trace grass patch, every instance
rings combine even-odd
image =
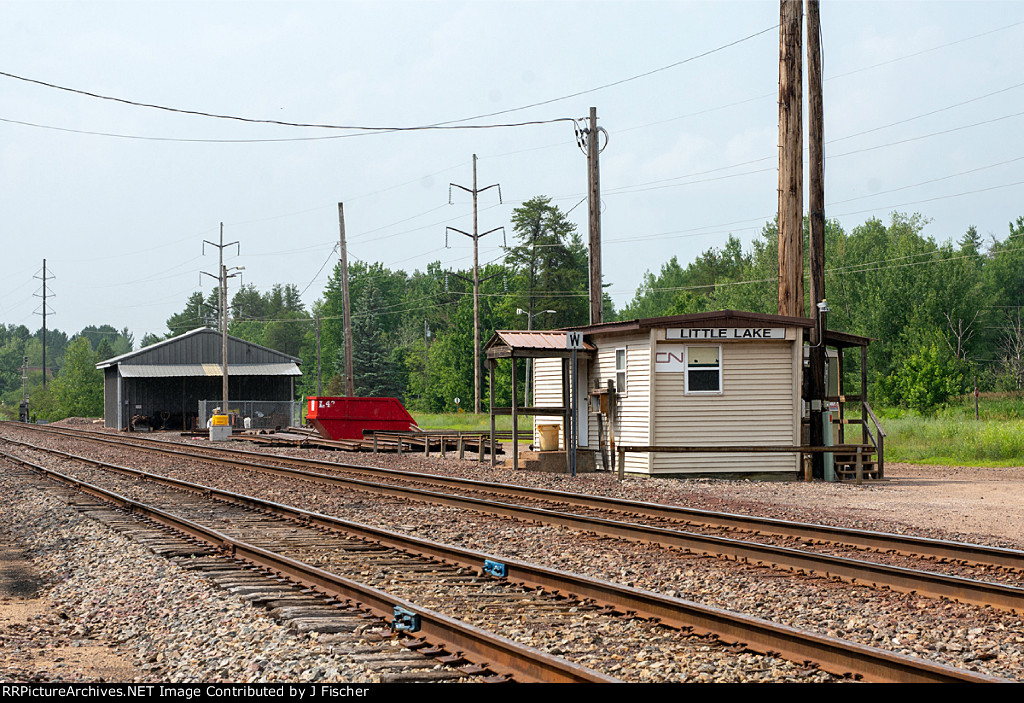
[[[932,416],[923,416],[903,410],[889,408],[875,409],[887,435],[885,447],[887,461],[944,465],[995,466],[1024,466],[1024,393],[985,393],[979,398],[978,419],[975,419],[974,395],[958,398]]]
[[[436,414],[412,412],[418,426],[425,430],[448,429],[473,432],[487,432],[490,428],[490,419],[488,414],[458,413],[452,413]],[[512,417],[507,415],[496,417],[496,430],[501,431],[512,431]],[[520,430],[532,430],[532,416],[520,416],[518,425]]]
[[[900,417],[880,420],[886,432],[885,453],[887,461],[947,465],[993,466],[1024,466],[1024,419],[982,420],[936,417],[932,418],[914,417]]]

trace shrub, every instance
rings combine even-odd
[[[963,393],[966,387],[966,369],[964,363],[954,358],[933,342],[907,357],[894,371],[879,384],[882,395],[888,403],[915,410],[923,414],[931,414],[951,398]]]

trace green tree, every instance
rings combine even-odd
[[[722,296],[717,295],[718,286],[744,280],[751,273],[753,262],[752,255],[743,251],[741,241],[730,234],[724,248],[709,248],[684,269],[675,257],[665,264],[657,276],[647,271],[643,283],[632,300],[620,313],[623,318],[642,318],[711,310],[723,305]],[[749,305],[741,305],[739,309],[753,309]]]
[[[955,358],[939,342],[933,342],[904,358],[893,372],[879,383],[880,394],[888,403],[911,409],[924,414],[931,414],[952,397],[963,393],[967,386],[964,362]]]
[[[96,355],[97,361],[102,361],[114,357],[115,354],[108,340],[102,339],[96,349]]]
[[[382,300],[375,283],[370,280],[363,290],[360,307],[362,312],[352,320],[352,327],[355,343],[353,349],[353,365],[354,387],[356,396],[373,397],[391,397],[400,396],[403,389],[399,375],[400,370],[392,357],[392,353],[387,344],[387,336],[381,323]]]
[[[216,296],[212,293],[213,303],[204,297],[202,293],[197,291],[189,297],[184,310],[171,316],[166,322],[169,332],[167,336],[172,337],[180,335],[197,328],[217,325],[217,311]]]
[[[473,318],[471,297],[465,297],[460,301],[451,326],[442,332],[431,346],[429,356],[432,411],[456,412],[457,408],[468,409],[472,413],[474,388],[473,377],[474,367],[471,352],[473,343],[472,322]],[[482,385],[482,400],[485,406],[488,394]],[[462,402],[457,406],[455,402],[456,397]]]
[[[519,244],[506,249],[505,262],[513,274],[513,286],[517,293],[517,305],[532,315],[542,310],[551,309],[558,311],[546,322],[556,328],[586,324],[589,318],[587,250],[574,225],[558,207],[550,204],[550,198],[539,196],[528,201],[513,211],[512,224],[514,235]]]
[[[68,346],[60,373],[52,383],[53,411],[56,416],[50,419],[60,419],[66,417],[101,417],[103,413],[103,372],[95,368],[97,359],[86,337],[77,337]]]
[[[111,352],[110,356],[118,356],[132,351],[134,343],[134,337],[127,328],[119,330],[108,324],[97,326],[90,325],[80,331],[79,336],[83,336],[88,339],[93,349],[99,350],[102,341],[107,341],[107,349]]]

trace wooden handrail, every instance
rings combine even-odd
[[[871,440],[876,449],[878,458],[877,462],[878,474],[879,479],[884,478],[884,438],[887,436],[879,421],[873,412],[867,401],[863,401],[863,413],[866,417],[870,418],[874,425],[878,435],[877,440],[870,430],[867,422],[863,422],[864,431]]]
[[[868,415],[872,420],[880,435],[883,439],[887,435],[881,426],[879,421],[873,412],[870,406],[867,402],[862,403]]]

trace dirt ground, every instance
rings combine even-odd
[[[944,531],[1005,538],[1024,548],[1024,467],[1000,468],[952,467],[900,464],[886,464],[886,480],[876,487],[859,491],[853,486],[848,492],[848,507],[862,513]]]
[[[86,639],[73,639],[61,633],[62,615],[47,598],[40,596],[40,590],[44,585],[38,578],[31,563],[8,535],[0,533],[0,647],[3,651],[3,668],[0,672],[0,681],[28,682],[122,682],[135,680],[138,674],[134,666],[111,649]]]
[[[894,522],[912,531],[942,532],[946,539],[1013,546],[1024,550],[1024,467],[1000,468],[952,467],[886,463],[884,481],[866,481],[859,487],[851,483],[755,482],[731,481],[722,483],[711,481],[692,484],[689,488],[724,501],[735,501],[740,505],[776,506],[784,511],[789,508],[796,519],[817,521],[819,516],[831,524],[892,531]]]

